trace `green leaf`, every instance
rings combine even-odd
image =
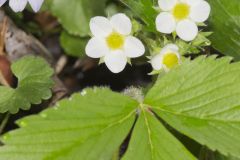
[[[210,28],[213,33],[210,39],[212,41],[213,47],[220,51],[223,54],[235,57],[238,60],[240,60],[240,29],[240,5],[239,0],[231,0],[229,3],[229,0],[209,0],[212,10],[212,15],[210,19]]]
[[[88,89],[74,95],[69,99],[62,100],[54,107],[43,112],[36,116],[31,116],[18,121],[18,123],[22,128],[11,132],[3,136],[4,147],[0,148],[0,159],[9,160],[77,160],[81,159],[86,160],[97,160],[101,159],[106,160],[110,160],[128,134],[135,120],[135,111],[138,104],[137,102],[126,96],[112,92],[108,89]]]
[[[230,156],[224,156],[218,153],[215,154],[215,159],[213,160],[239,160],[239,158],[237,158]]]
[[[219,152],[214,152],[210,150],[205,147],[204,146],[201,150],[199,157],[199,160],[240,160],[237,158],[233,157],[229,155],[228,156],[224,156],[218,153]]]
[[[154,111],[158,113],[158,115],[173,127],[184,134],[204,145],[206,145],[211,149],[220,151],[223,155],[231,154],[236,157],[240,157],[240,135],[239,137],[240,126],[240,63],[234,63],[230,64],[230,58],[215,59],[215,55],[209,58],[201,57],[193,61],[188,60],[175,69],[170,72],[156,82],[154,86],[147,95],[144,103],[153,107]]]
[[[66,53],[67,54],[71,56],[80,57],[84,57],[85,55],[85,47],[89,39],[90,38],[81,38],[81,37],[68,34],[66,31],[62,31],[60,39],[61,45],[65,51]]]
[[[51,92],[50,88],[53,86],[53,82],[51,78],[53,71],[45,61],[41,58],[39,58],[31,56],[27,56],[14,63],[11,67],[12,71],[14,74],[18,79],[18,85],[16,89],[10,88],[11,87],[0,86],[0,111],[1,113],[9,111],[9,112],[14,113],[18,112],[19,109],[23,109],[26,110],[30,108],[31,104],[37,104],[41,103],[42,98],[43,99],[45,100],[50,98],[51,96]]]
[[[134,129],[128,149],[124,157],[123,156],[123,160],[181,160],[196,160],[196,158],[169,132],[166,129],[156,117],[151,113],[144,111],[142,112],[141,112],[138,120]]]
[[[44,1],[40,9],[40,11],[50,11],[51,9],[52,3],[53,5],[53,0],[47,0],[45,1]]]
[[[131,9],[133,13],[135,13],[138,18],[142,19],[143,22],[147,25],[147,29],[154,32],[156,31],[155,23],[155,19],[156,19],[158,13],[157,12],[153,7],[154,7],[152,0],[119,0]]]
[[[53,0],[52,9],[51,9],[53,14],[57,17],[59,21],[67,31],[71,34],[83,36],[87,36],[90,34],[89,25],[90,18],[94,17],[95,16],[104,15],[104,9],[106,1],[107,0]]]

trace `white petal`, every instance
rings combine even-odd
[[[0,7],[7,1],[5,0],[0,0]]]
[[[191,9],[190,15],[191,19],[195,21],[196,22],[203,22],[207,20],[210,14],[211,7],[210,6],[206,1],[200,1],[200,2],[193,6]]]
[[[93,38],[89,40],[88,44],[86,46],[85,51],[88,56],[94,58],[98,58],[102,57],[109,52],[109,50],[104,40],[96,37],[93,37]]]
[[[91,18],[90,23],[90,29],[93,35],[97,37],[106,37],[113,31],[110,22],[107,18],[100,16],[96,16],[98,17]]]
[[[10,8],[11,7],[14,12],[19,12],[23,11],[27,4],[27,0],[10,0],[9,3]]]
[[[124,70],[125,67],[127,63],[127,58],[123,52],[124,51],[118,50],[114,51],[113,51],[108,54],[104,57],[104,60],[106,65],[109,69],[110,71],[114,73],[118,73]]]
[[[166,11],[170,11],[174,6],[177,2],[177,0],[158,0],[158,3],[161,10]]]
[[[180,59],[180,55],[178,51],[167,49],[169,50],[165,50],[165,52],[160,51],[162,52],[160,53],[164,58],[164,55],[168,54],[170,52],[174,54],[179,58],[177,59]]]
[[[182,20],[184,21],[180,21],[177,25],[176,30],[178,36],[183,40],[187,41],[191,41],[196,38],[196,37],[198,33],[198,28],[196,24],[192,21],[188,20]]]
[[[114,29],[115,30],[119,33],[123,34],[124,35],[128,35],[130,34],[132,29],[132,25],[131,20],[124,14],[120,13],[118,14],[117,14],[111,17],[110,21]]]
[[[28,1],[30,4],[32,8],[35,12],[38,12],[40,9],[44,1],[45,0],[28,0]]]
[[[168,44],[161,50],[160,54],[164,54],[164,53],[169,51],[174,52],[178,52],[179,48],[177,45],[173,44]]]
[[[156,19],[156,27],[159,32],[168,34],[172,33],[175,29],[176,27],[176,23],[174,18],[171,14],[166,12],[163,12],[159,14]]]
[[[162,61],[162,55],[160,54],[158,54],[152,58],[151,61],[150,60],[152,66],[154,70],[158,70],[162,69],[163,66]]]
[[[124,51],[127,57],[134,58],[142,56],[145,52],[145,48],[142,42],[138,39],[132,36],[128,36],[125,40]]]
[[[202,0],[185,0],[185,3],[187,3],[192,7],[197,4],[201,1],[204,1]]]

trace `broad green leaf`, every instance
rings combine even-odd
[[[210,38],[211,42],[212,40],[213,47],[220,51],[223,54],[235,57],[238,60],[240,60],[240,5],[239,0],[208,0],[211,5],[212,11],[212,15],[210,19],[210,30],[214,32]]]
[[[153,7],[154,7],[152,0],[120,0],[120,1],[131,9],[133,13],[134,13],[147,25],[147,29],[151,31],[156,31],[155,26],[155,20],[157,16],[158,13],[157,12]]]
[[[142,112],[141,112],[133,132],[132,134],[130,143],[127,151],[124,157],[123,156],[123,160],[196,160],[196,158],[169,132],[166,129],[156,117],[151,113],[144,111]]]
[[[201,56],[201,57],[193,61],[188,60],[175,69],[170,72],[156,82],[154,86],[147,95],[144,103],[153,107],[154,111],[158,113],[159,116],[172,126],[184,134],[204,145],[206,145],[211,149],[220,151],[223,155],[231,154],[236,157],[240,157],[240,135],[239,137],[240,129],[240,63],[234,63],[230,64],[230,58],[223,58],[215,60],[215,56],[207,58]]]
[[[106,1],[107,0],[53,0],[52,8],[51,9],[53,14],[57,17],[59,21],[67,31],[71,34],[83,36],[87,36],[90,34],[89,25],[90,18],[97,16],[104,15],[104,9]]]
[[[61,45],[65,51],[66,53],[67,54],[71,56],[79,57],[83,57],[85,54],[85,47],[89,38],[82,38],[78,36],[74,36],[69,34],[65,31],[64,30],[61,34],[60,41],[61,41]]]
[[[239,158],[237,158],[230,156],[224,156],[218,153],[215,153],[215,159],[213,160],[239,160]]]
[[[88,89],[74,95],[69,99],[62,100],[54,107],[43,112],[36,116],[31,116],[20,120],[18,123],[21,127],[20,129],[10,132],[3,136],[4,147],[0,148],[0,159],[9,160],[92,160],[110,160],[114,153],[119,147],[130,131],[135,119],[135,111],[138,104],[137,102],[126,96],[112,92],[108,89]]]
[[[240,160],[237,158],[233,157],[229,155],[228,156],[224,156],[218,153],[219,152],[214,152],[210,150],[205,147],[204,146],[201,150],[199,157],[199,160]]]
[[[3,86],[0,86],[0,111],[1,113],[9,111],[9,112],[14,113],[18,112],[19,109],[23,109],[26,110],[30,108],[31,104],[40,104],[43,98],[45,100],[50,98],[51,96],[51,92],[50,88],[53,86],[53,82],[51,78],[53,71],[47,63],[46,61],[41,58],[39,58],[31,56],[28,56],[21,59],[14,63],[11,67],[12,71],[17,78],[18,80],[18,84],[16,88],[12,88]]]

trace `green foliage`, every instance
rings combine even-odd
[[[201,52],[202,51],[204,51],[204,49],[206,46],[210,46],[211,43],[209,39],[207,38],[213,33],[209,32],[199,32],[199,33],[195,39],[190,43],[184,41],[180,39],[177,39],[175,43],[179,46],[180,50],[179,52],[183,55],[190,54],[197,54]],[[169,43],[171,43],[170,41]]]
[[[67,54],[71,56],[80,57],[86,56],[85,55],[85,47],[89,38],[82,38],[78,36],[74,36],[69,34],[65,31],[64,30],[61,34],[60,40],[61,44],[61,45],[64,49],[66,53]]]
[[[218,154],[216,154],[215,157],[216,158],[212,160],[239,160],[239,158],[237,158],[230,156],[225,156]]]
[[[39,115],[25,118],[17,122],[22,128],[22,129],[11,132],[4,136],[3,142],[7,145],[0,150],[0,159],[9,160],[78,160],[82,159],[85,160],[96,159],[110,160],[114,152],[118,150],[118,148],[127,135],[130,130],[135,118],[135,109],[138,105],[137,102],[127,97],[117,93],[114,93],[107,89],[99,89],[98,88],[85,90],[84,92],[73,95],[70,99],[63,100],[56,106],[43,112]]]
[[[209,21],[210,21],[210,28],[212,32],[213,30],[213,34],[210,38],[214,47],[222,53],[226,55],[232,56],[236,58],[238,60],[240,60],[240,44],[239,42],[240,38],[240,34],[239,30],[240,26],[240,5],[239,0],[208,0],[211,5],[212,11],[212,15]]]
[[[45,0],[41,8],[41,11],[49,11],[51,8],[53,1],[54,0]]]
[[[65,51],[68,55],[77,57],[81,57],[86,54],[85,53],[84,49],[87,42],[89,38],[90,33],[89,24],[90,18],[97,16],[104,15],[104,11],[106,3],[106,0],[96,0],[98,1],[92,0],[52,0],[52,3],[50,0],[45,6],[49,8],[49,3],[51,3],[51,7],[50,11],[51,11],[53,15],[55,15],[66,30],[61,33],[61,39],[60,37],[61,45]]]
[[[123,158],[123,160],[178,160],[180,159],[185,160],[196,160],[196,158],[189,153],[181,143],[169,132],[166,129],[161,123],[161,122],[156,119],[153,114],[149,112],[146,107],[146,110],[142,110],[142,112],[140,115],[136,125],[133,132],[129,147],[127,152]]]
[[[53,0],[53,3],[51,9],[52,13],[58,18],[60,22],[67,31],[71,34],[82,36],[87,36],[90,34],[89,25],[90,18],[104,14],[104,9],[106,1],[107,0]]]
[[[216,60],[215,55],[208,58],[202,56],[193,61],[186,60],[179,66],[157,80],[156,84],[153,87],[147,94],[143,103],[140,103],[125,95],[119,93],[115,93],[105,88],[97,88],[84,90],[83,92],[75,94],[70,98],[62,101],[54,107],[43,112],[38,115],[24,118],[17,122],[21,128],[8,133],[3,136],[2,140],[5,145],[0,150],[0,159],[9,160],[94,160],[100,159],[109,160],[113,157],[133,127],[128,148],[122,159],[125,160],[177,160],[181,159],[188,160],[197,160],[165,127],[159,119],[158,116],[177,130],[213,150],[217,150],[225,155],[232,155],[236,157],[240,157],[240,139],[239,135],[240,123],[239,115],[240,113],[240,63],[235,63],[229,64],[231,59],[227,57]],[[137,115],[136,124],[134,121]]]
[[[47,99],[51,97],[51,92],[50,88],[52,87],[53,83],[54,82],[50,79],[53,73],[53,71],[45,61],[41,58],[33,57],[34,56],[29,56],[23,58],[16,62],[12,64],[11,68],[13,73],[18,79],[18,85],[16,89],[10,88],[11,87],[0,86],[0,111],[1,113],[9,111],[9,112],[13,113],[17,113],[19,109],[23,109],[26,110],[30,108],[31,104],[40,104],[42,99]]]
[[[154,111],[158,113],[158,115],[173,127],[179,131],[200,143],[209,147],[210,149],[219,151],[225,155],[231,154],[237,157],[240,157],[240,136],[239,138],[240,121],[239,117],[240,113],[240,63],[229,64],[231,58],[222,58],[215,61],[215,56],[208,58],[200,57],[193,61],[187,61],[178,68],[177,68],[162,78],[158,80],[154,86],[147,95],[144,103],[152,106]]]
[[[145,97],[139,91],[129,92],[125,91],[125,95],[113,92],[106,88],[99,88],[87,89],[74,95],[68,99],[62,100],[53,107],[46,110],[37,115],[26,117],[16,122],[20,128],[5,134],[1,139],[4,145],[0,149],[0,159],[6,160],[105,160],[118,159],[121,145],[128,146],[121,159],[126,160],[197,160],[193,155],[173,134],[183,134],[202,145],[206,146],[206,150],[200,153],[200,160],[240,160],[240,63],[231,63],[231,58],[227,57],[216,59],[216,56],[207,57],[201,56],[194,60],[184,59],[182,64],[167,73],[162,73]],[[149,0],[119,0],[132,10],[135,19],[132,20],[133,26],[133,35],[145,41],[150,54],[156,54],[159,49],[170,43],[175,43],[180,49],[180,54],[197,54],[212,43],[214,48],[224,54],[240,59],[240,45],[239,41],[240,33],[240,5],[239,0],[232,0],[230,4],[228,0],[208,0],[211,5],[212,13],[209,23],[212,32],[204,32],[200,31],[196,39],[190,42],[186,42],[177,38],[175,33],[167,35],[156,32],[155,20],[158,12],[154,7],[157,1]],[[89,24],[90,18],[108,13],[109,15],[126,10],[117,6],[118,1],[96,0],[49,0],[43,5],[42,11],[49,10],[57,17],[63,28],[60,39],[62,47],[69,56],[83,57],[85,46],[90,36]],[[18,81],[17,88],[0,86],[0,113],[8,112],[17,113],[19,109],[28,110],[32,104],[38,104],[42,101],[51,97],[51,88],[53,84],[51,78],[53,71],[43,59],[30,56],[22,59],[14,63],[11,68]],[[206,26],[202,22],[199,26]],[[135,95],[128,96],[131,92]],[[106,9],[106,2],[109,6]]]
[[[217,152],[214,152],[210,150],[205,147],[204,146],[201,150],[199,158],[199,160],[238,160],[240,159],[230,156],[224,156]]]
[[[157,12],[153,7],[154,6],[152,0],[119,0],[127,6],[135,13],[138,18],[142,19],[142,20],[147,26],[147,30],[155,32],[156,30],[155,24],[155,20],[156,18],[158,13]]]

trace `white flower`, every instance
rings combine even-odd
[[[113,16],[109,19],[99,16],[95,17],[90,20],[90,28],[93,36],[88,43],[85,50],[88,56],[94,58],[102,58],[109,70],[114,73],[118,73],[122,71],[125,67],[128,61],[128,58],[134,58],[142,56],[144,54],[145,50],[144,46],[140,40],[130,35],[132,28],[132,24],[129,18],[124,14],[119,13]]]
[[[190,41],[196,38],[196,37],[198,33],[198,28],[196,23],[200,23],[205,21],[208,19],[210,12],[211,9],[209,4],[204,0],[158,0],[159,6],[162,11],[157,17],[156,19],[156,23],[157,29],[159,32],[169,34],[175,31],[180,38],[186,41]]]
[[[156,71],[163,69],[167,72],[174,67],[180,64],[180,55],[178,51],[179,49],[177,45],[173,44],[168,44],[161,50],[159,54],[155,55],[151,60],[150,62],[154,70],[158,70]]]
[[[9,0],[9,5],[12,9],[15,12],[19,12],[23,11],[27,4],[28,1],[34,11],[36,12],[39,11],[40,8],[43,3],[44,0]],[[1,6],[8,0],[0,0],[0,6]]]

